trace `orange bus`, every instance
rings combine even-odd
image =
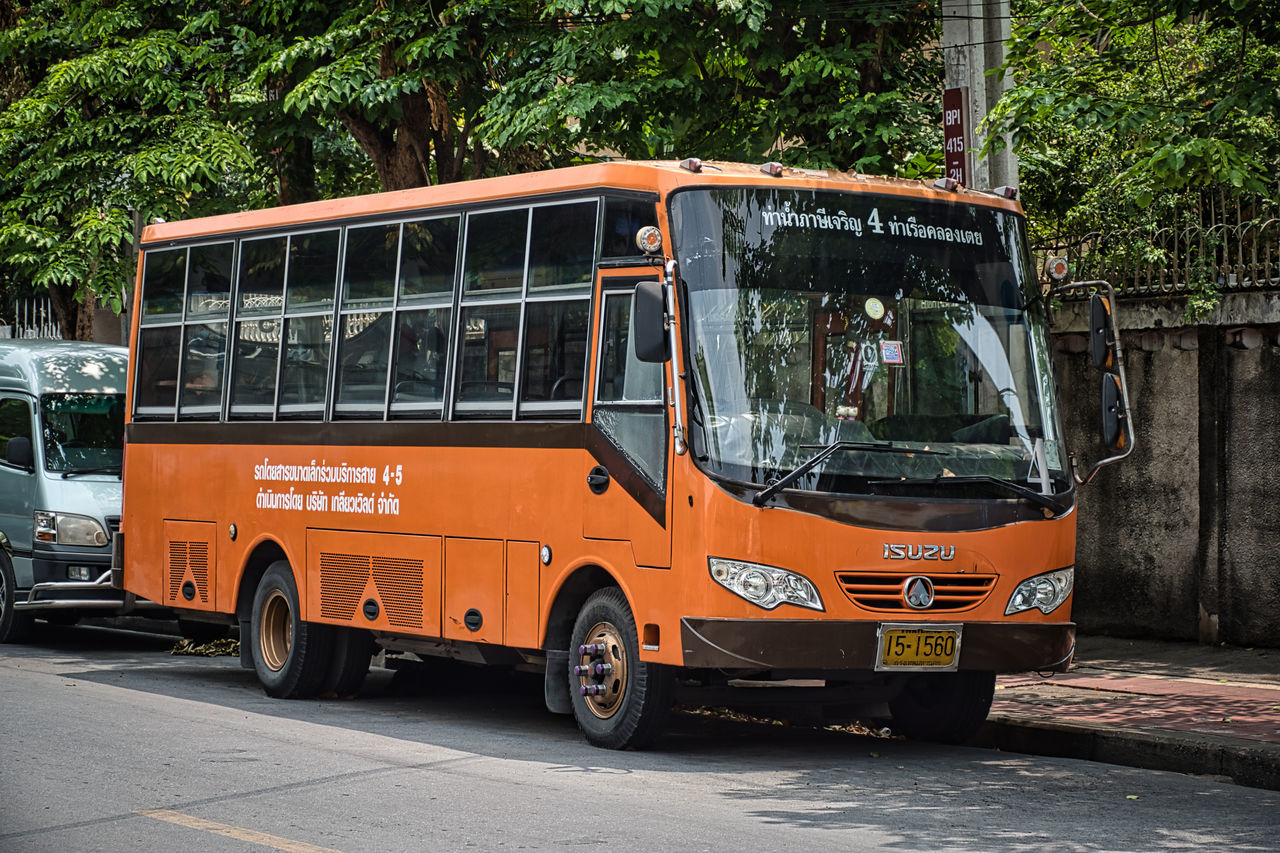
[[[117,540],[115,583],[190,619],[239,623],[243,661],[273,697],[305,697],[358,690],[376,648],[543,670],[548,709],[574,715],[588,742],[605,747],[645,746],[661,733],[674,703],[743,696],[845,712],[887,706],[895,732],[959,742],[986,719],[998,671],[1064,671],[1073,653],[1074,484],[1055,403],[1043,299],[1017,203],[998,193],[832,172],[689,160],[678,163],[608,163],[149,226],[143,235],[132,331],[122,534]]]

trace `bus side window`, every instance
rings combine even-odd
[[[233,355],[229,415],[233,418],[272,418],[274,413],[279,350],[281,337],[287,237],[271,237],[241,241],[236,286],[237,317]]]
[[[443,400],[447,364],[451,309],[446,307],[398,312],[393,352],[395,362],[392,386],[391,408],[393,414],[419,414],[430,410],[437,413]]]
[[[182,329],[181,325],[140,329],[138,340],[138,366],[134,399],[135,415],[141,418],[155,418],[172,419],[176,403]]]
[[[589,300],[531,302],[527,305],[524,341],[522,389],[522,411],[527,412],[534,408],[523,405],[529,403],[545,403],[547,408],[553,407],[576,412],[580,410],[585,385],[584,377],[589,319]]]
[[[395,294],[397,256],[399,252],[400,224],[347,228],[346,233],[346,248],[341,287],[341,308],[334,410],[335,417],[382,418],[385,408],[390,357],[390,340],[394,314],[389,310],[371,310],[391,308]]]
[[[335,413],[344,417],[381,417],[384,409],[390,350],[390,336],[393,314],[389,312],[343,314],[339,345]]]
[[[633,345],[632,292],[606,294],[605,301],[596,398],[592,422],[659,493],[665,492],[666,437],[666,411],[662,396],[662,364],[639,361]]]

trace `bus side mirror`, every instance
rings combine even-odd
[[[636,356],[641,362],[656,363],[666,362],[670,355],[665,299],[662,283],[656,281],[643,281],[636,284],[633,305],[633,342]]]
[[[1101,436],[1104,446],[1114,453],[1124,449],[1126,433],[1122,423],[1125,416],[1122,387],[1118,375],[1107,373],[1101,377],[1101,399],[1102,403]]]
[[[1104,370],[1110,369],[1114,363],[1114,339],[1112,335],[1111,312],[1110,300],[1095,292],[1090,299],[1090,329],[1089,333],[1091,358],[1095,369]]]
[[[6,446],[5,457],[7,463],[21,468],[27,471],[33,471],[35,466],[32,445],[29,438],[18,436],[9,439]]]

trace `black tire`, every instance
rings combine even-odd
[[[673,705],[674,681],[671,671],[662,665],[642,662],[639,658],[638,633],[633,615],[621,590],[613,587],[596,591],[583,605],[573,628],[567,672],[572,709],[579,727],[591,745],[611,749],[642,748],[654,742],[664,730]],[[598,663],[611,667],[599,674],[578,674],[586,667],[595,668]]]
[[[367,630],[349,628],[333,628],[333,648],[329,668],[321,687],[321,694],[348,698],[358,693],[368,674],[374,647],[372,636]]]
[[[312,698],[319,692],[329,671],[333,634],[331,626],[301,621],[298,593],[291,568],[286,561],[277,561],[270,566],[260,581],[254,596],[251,618],[251,653],[256,673],[268,695],[278,698]]]
[[[29,614],[16,611],[14,605],[17,592],[16,577],[8,554],[0,549],[0,643],[21,643],[30,639],[33,629],[34,618]]]
[[[894,732],[912,739],[957,744],[969,741],[986,719],[994,697],[995,673],[982,671],[961,671],[952,673],[927,673],[915,675],[908,679],[901,692],[888,702],[892,717],[891,727]]]

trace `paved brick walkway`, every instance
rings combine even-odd
[[[1108,673],[1073,672],[1044,679],[1032,675],[1000,677],[993,712],[1037,714],[1068,720],[1093,722],[1097,724],[1201,733],[1261,742],[1280,743],[1280,686],[1243,684],[1237,682]]]

